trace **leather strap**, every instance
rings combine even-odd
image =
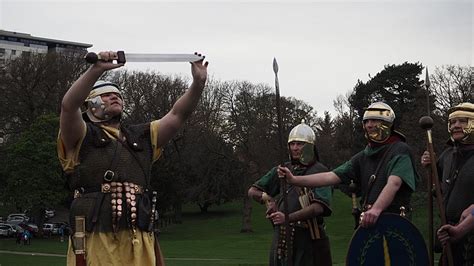
[[[380,160],[374,173],[374,174],[371,175],[368,182],[368,186],[367,191],[364,196],[363,199],[363,204],[362,208],[366,209],[364,208],[368,205],[367,204],[368,197],[372,189],[380,169],[384,162],[389,152],[393,146],[393,143],[391,143],[387,148],[384,153],[381,160]]]

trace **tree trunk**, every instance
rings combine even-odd
[[[181,224],[182,222],[182,206],[181,202],[177,202],[179,203],[176,203],[174,207],[175,215],[175,223],[177,224]]]
[[[240,232],[242,233],[246,233],[253,232],[251,221],[251,217],[252,205],[251,200],[246,194],[243,198],[243,202],[242,219],[242,227]]]
[[[203,203],[205,204],[198,204],[198,205],[200,208],[201,213],[204,214],[208,212],[208,207],[211,205],[207,203]]]

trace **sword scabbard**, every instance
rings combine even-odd
[[[74,251],[76,259],[76,265],[79,266],[85,266],[86,264],[86,246],[85,225],[85,216],[75,216],[75,232],[73,236]]]

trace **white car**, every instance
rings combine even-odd
[[[0,223],[0,229],[8,231],[6,237],[14,236],[18,233],[16,232],[22,232],[24,231],[21,227],[17,225],[7,224]]]
[[[5,226],[5,228],[1,226],[0,227],[0,236],[8,237],[12,235],[10,233],[9,231]]]
[[[26,223],[26,221],[24,217],[18,216],[14,216],[12,217],[7,219],[7,223],[11,224],[15,224]]]
[[[45,212],[45,218],[51,218],[55,216],[55,210],[51,209],[46,209]]]
[[[9,214],[7,218],[7,223],[14,223],[19,224],[17,223],[25,222],[25,223],[29,221],[30,219],[26,214],[20,213],[15,213],[13,214]]]
[[[49,223],[44,223],[42,228],[43,232],[43,233],[47,234],[49,233],[53,235],[57,235],[58,233],[58,228],[55,224]]]

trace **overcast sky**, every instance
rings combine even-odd
[[[90,51],[117,50],[141,53],[183,53],[202,52],[210,62],[209,73],[216,80],[245,80],[255,83],[265,83],[273,86],[274,79],[272,61],[275,56],[279,64],[280,91],[283,96],[293,96],[312,105],[320,115],[326,110],[333,112],[333,100],[339,95],[344,95],[354,87],[358,79],[365,82],[383,69],[384,65],[407,62],[419,62],[433,71],[435,67],[446,64],[473,65],[473,2],[465,0],[424,1],[418,0],[372,1],[261,1],[257,3],[246,1],[177,1],[172,2],[154,1],[44,1],[0,0],[0,29],[28,33],[34,36],[94,44]],[[167,74],[177,73],[190,77],[189,63],[129,64],[125,68],[134,69],[152,69]]]

